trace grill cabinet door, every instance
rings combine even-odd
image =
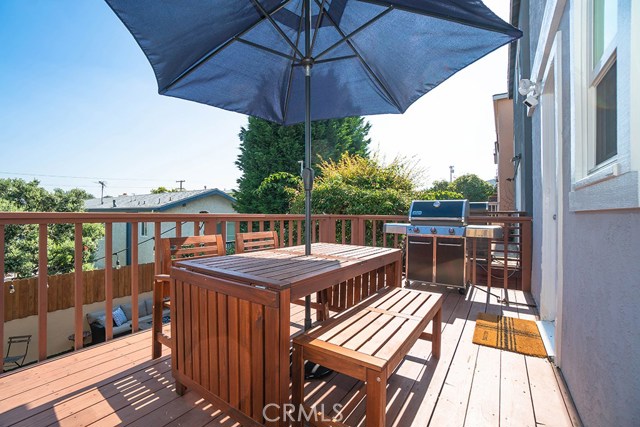
[[[463,287],[465,284],[465,239],[457,238],[438,238],[436,248],[436,283]]]
[[[434,239],[431,237],[426,237],[408,236],[407,264],[407,277],[409,281],[417,281],[433,283],[433,271]]]

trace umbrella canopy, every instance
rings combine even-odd
[[[305,167],[303,175],[305,194],[305,254],[311,254],[311,198],[313,172],[311,168],[311,120],[389,113],[403,113],[413,102],[461,69],[501,46],[522,36],[521,32],[496,16],[479,0],[187,0],[180,1],[136,0],[106,0],[140,45],[155,72],[160,94],[186,99],[262,118],[282,124],[305,122]],[[306,297],[305,330],[311,327],[310,296]]]
[[[282,124],[293,124],[305,121],[304,57],[312,64],[311,101],[311,120],[389,113],[402,113],[416,100],[461,69],[499,47],[521,36],[521,32],[499,18],[478,0],[310,0],[310,52],[305,51],[304,0],[189,0],[177,1],[137,0],[106,0],[135,38],[153,67],[161,94],[190,100],[262,118]]]

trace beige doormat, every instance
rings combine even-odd
[[[527,320],[484,313],[478,313],[473,339],[473,343],[532,356],[541,357],[548,357],[536,323],[535,321]]]

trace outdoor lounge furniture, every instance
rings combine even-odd
[[[161,344],[172,349],[171,338],[162,332],[162,319],[164,311],[170,308],[169,271],[174,263],[181,260],[226,255],[226,248],[222,236],[218,235],[208,235],[159,239],[156,248],[160,249],[161,274],[156,274],[153,287],[152,332],[152,358],[157,358],[161,356]]]
[[[8,340],[7,353],[4,359],[3,370],[5,365],[12,364],[16,367],[22,367],[26,358],[28,351],[29,345],[32,335],[25,335],[21,336],[11,336]],[[13,345],[15,350],[15,344],[23,344],[25,348],[18,350],[17,354],[11,355],[11,348]]]
[[[374,296],[361,302],[334,318],[327,321],[320,326],[293,339],[293,368],[292,389],[294,409],[299,410],[304,403],[304,360],[320,363],[330,369],[355,378],[366,383],[366,414],[367,426],[381,427],[385,425],[386,397],[387,380],[418,339],[432,340],[432,354],[434,358],[440,358],[441,336],[441,311],[443,297],[439,294],[403,288],[384,288]],[[432,321],[432,333],[424,333],[426,326]],[[301,426],[302,422],[294,422],[294,426]],[[303,419],[294,415],[295,420]],[[310,413],[309,408],[305,408],[305,412]]]
[[[105,341],[105,310],[99,310],[87,314],[86,317],[91,330],[91,344],[97,344]],[[152,314],[153,304],[151,298],[147,298],[138,301],[138,320],[140,329],[149,329],[152,325]],[[118,337],[132,332],[132,307],[131,303],[127,303],[114,307],[114,312],[120,307],[126,318],[124,322],[118,326],[114,323],[113,328],[113,337]],[[170,312],[166,308],[162,313],[162,317],[169,316]]]

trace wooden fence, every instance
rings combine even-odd
[[[4,291],[5,308],[4,313],[4,321],[6,322],[38,314],[38,277],[15,280],[5,284]],[[74,307],[74,296],[75,273],[66,273],[47,277],[47,302],[48,312],[66,309]],[[94,270],[82,272],[84,286],[83,305],[91,304],[97,302],[105,301],[105,270]],[[113,286],[113,298],[131,296],[131,265],[112,270]],[[139,293],[152,291],[154,269],[154,263],[138,265],[139,285]]]

